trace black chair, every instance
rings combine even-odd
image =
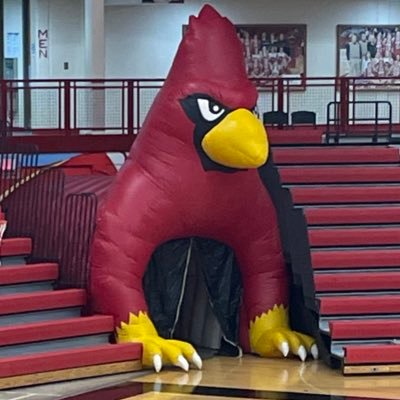
[[[297,111],[291,113],[291,120],[292,126],[299,125],[313,125],[314,129],[316,126],[316,114],[315,112],[307,111]]]
[[[276,125],[281,126],[288,125],[288,115],[286,112],[280,111],[270,111],[272,112],[267,112],[263,113],[263,121],[264,125]]]

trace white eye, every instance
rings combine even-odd
[[[226,110],[223,107],[209,99],[200,98],[198,99],[197,100],[198,106],[202,116],[206,121],[210,122],[214,121],[220,117]]]

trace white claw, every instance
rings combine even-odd
[[[289,353],[289,346],[288,342],[283,342],[279,345],[279,349],[285,358],[286,357],[287,357]]]
[[[180,355],[177,360],[176,365],[177,366],[181,368],[185,371],[188,372],[189,370],[189,364],[187,360],[181,355]]]
[[[195,366],[200,370],[202,369],[202,361],[200,357],[197,352],[195,352],[192,357],[192,361]]]
[[[303,363],[306,360],[307,354],[306,350],[304,346],[300,346],[298,350],[297,354]]]
[[[158,354],[157,354],[153,356],[153,362],[154,368],[157,373],[161,371],[162,367],[162,360],[160,355]]]
[[[310,349],[311,353],[311,354],[315,361],[316,360],[319,358],[319,352],[318,348],[316,344],[314,344],[313,346],[312,344],[311,351]]]

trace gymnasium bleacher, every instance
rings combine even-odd
[[[400,121],[397,107],[381,109],[376,101],[350,101],[345,105],[327,96],[320,102],[314,91],[334,94],[335,98],[354,97],[358,94],[357,83],[347,78],[340,78],[351,81],[344,85],[349,94],[336,93],[333,79],[304,80],[302,88],[271,81],[270,92],[260,89],[258,113],[284,113],[288,116],[281,120],[266,120],[273,155],[283,186],[289,189],[295,208],[303,210],[307,223],[309,249],[319,310],[321,335],[329,346],[333,363],[346,374],[396,372],[400,371],[400,356],[396,339],[400,332],[400,251],[398,245],[400,241],[400,157],[396,142]],[[68,163],[56,168],[36,164],[3,170],[2,183],[15,188],[3,199],[3,210],[8,214],[9,228],[1,249],[4,266],[0,272],[1,287],[5,290],[0,305],[3,315],[33,315],[46,304],[49,309],[85,308],[85,296],[87,261],[91,231],[79,236],[80,224],[65,217],[79,208],[90,221],[94,220],[95,211],[116,173],[97,161],[89,159],[80,164]],[[99,82],[67,81],[53,85],[71,105],[48,110],[49,119],[33,119],[44,123],[26,126],[17,113],[10,113],[10,104],[2,104],[3,158],[10,154],[25,154],[19,147],[29,143],[31,154],[51,154],[51,160],[65,160],[65,152],[124,153],[128,151],[162,82],[128,80]],[[131,346],[125,358],[121,359],[118,349],[108,350],[107,334],[113,332],[106,319],[98,321],[90,334],[94,337],[101,332],[103,336],[100,342],[93,341],[93,353],[88,346],[88,356],[79,362],[69,361],[62,349],[57,353],[58,361],[29,371],[19,366],[25,365],[25,356],[18,355],[22,344],[29,341],[28,348],[40,348],[35,343],[71,336],[76,337],[88,335],[85,319],[98,317],[80,317],[79,309],[69,320],[70,328],[64,331],[65,322],[57,317],[46,322],[33,320],[22,332],[20,339],[7,337],[10,327],[4,327],[0,332],[13,358],[4,358],[3,365],[15,365],[13,374],[19,376],[19,384],[29,384],[29,374],[45,373],[63,366],[75,370],[94,363],[98,366],[110,365],[133,370],[123,362],[139,356],[137,346]],[[100,127],[90,116],[74,111],[85,109],[85,102],[92,102],[91,91],[104,90],[102,107],[107,111],[112,103],[113,110]],[[40,171],[37,178],[21,183],[19,189],[10,179],[16,171]],[[57,288],[67,292],[50,291],[51,285],[38,294],[33,290],[40,282],[58,282]],[[292,122],[292,116],[306,106],[311,97],[311,106],[305,111],[306,119]],[[26,214],[22,203],[35,200],[36,213]],[[6,388],[10,373],[0,369],[0,375]],[[6,291],[17,284],[24,288],[23,294]],[[35,356],[43,366],[47,353],[40,351]],[[47,191],[53,191],[54,209],[46,198]],[[44,85],[39,89],[48,94],[55,88]],[[331,104],[337,105],[334,118],[329,117]],[[43,194],[32,197],[29,187],[36,192],[42,187]],[[75,251],[81,252],[81,263],[76,265]],[[48,230],[58,221],[63,229]],[[11,90],[27,89],[27,85],[22,83]],[[65,248],[75,240],[78,234],[76,248]],[[376,113],[366,118],[371,105]],[[53,234],[57,238],[50,247],[49,239]],[[90,195],[93,203],[81,203]],[[78,95],[83,87],[86,91],[85,97]],[[101,368],[94,368],[93,375],[100,373]],[[107,94],[111,86],[113,90],[110,100]],[[47,220],[45,229],[39,220]],[[52,120],[63,122],[52,126]],[[19,266],[6,267],[8,262]]]
[[[400,231],[398,225],[400,218],[400,185],[399,151],[396,147],[363,145],[311,147],[298,144],[302,147],[274,147],[273,152],[283,185],[290,189],[295,206],[302,208],[308,225],[308,234],[317,300],[319,304],[320,329],[330,343],[331,355],[341,361],[344,373],[364,373],[397,372],[398,365],[396,339],[400,316],[399,299],[400,268],[399,249]]]

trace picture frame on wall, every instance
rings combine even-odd
[[[400,81],[400,25],[337,25],[337,76],[342,77],[351,77],[365,79],[365,83],[376,84],[374,83],[387,84]]]
[[[306,75],[306,50],[307,28],[304,24],[266,24],[262,25],[236,25],[238,36],[243,43],[246,68],[249,78],[275,78],[280,77],[295,78],[299,78]]]
[[[256,79],[285,77],[287,78],[300,78],[306,75],[306,52],[307,26],[304,24],[260,24],[256,25],[235,25],[237,31],[238,37],[243,44],[243,49],[246,69],[249,77]],[[187,24],[183,28],[183,33],[187,30]],[[297,84],[300,82],[296,79]]]

